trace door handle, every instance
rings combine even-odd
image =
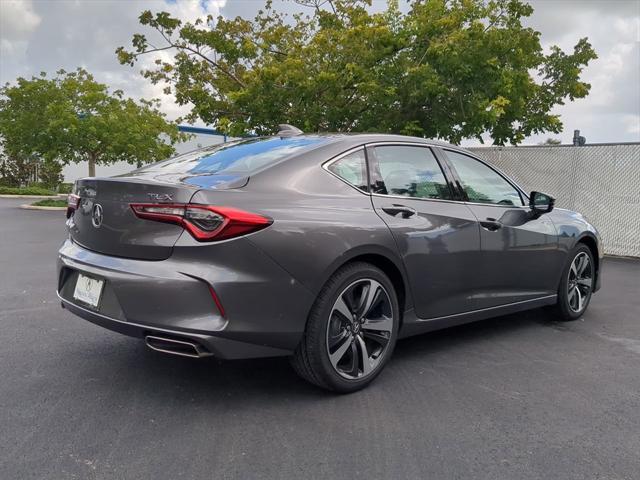
[[[416,214],[417,212],[416,210],[410,207],[402,205],[395,204],[391,206],[382,206],[382,210],[386,213],[394,217],[401,213],[402,218],[408,218]]]
[[[491,231],[496,231],[502,228],[502,223],[492,218],[487,218],[486,220],[482,221],[479,222],[482,227],[486,230]]]

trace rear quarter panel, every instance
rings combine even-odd
[[[405,277],[403,264],[397,254],[396,244],[387,226],[373,210],[370,197],[337,178],[322,168],[323,162],[355,146],[341,142],[277,165],[252,177],[246,187],[240,190],[224,192],[225,197],[233,206],[271,217],[274,221],[271,227],[245,237],[282,267],[297,281],[306,287],[315,298],[328,278],[343,264],[360,255],[369,254],[381,255],[392,261]],[[215,203],[216,192],[202,190],[194,197],[193,202]],[[408,297],[405,305],[412,305]]]

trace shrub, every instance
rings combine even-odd
[[[30,205],[36,206],[53,207],[67,207],[67,202],[66,200],[54,199],[44,199],[35,202]]]
[[[17,195],[34,195],[53,196],[57,193],[48,189],[36,186],[26,187],[12,187],[0,186],[0,194]]]

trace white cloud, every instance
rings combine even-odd
[[[197,19],[202,18],[207,15],[212,15],[213,17],[217,17],[226,4],[226,0],[210,0],[202,2],[199,0],[190,0],[184,1],[168,2],[163,9],[171,13],[176,17],[179,18],[184,22],[195,22]]]
[[[640,139],[640,114],[633,115],[626,115],[623,117],[623,121],[626,126],[626,130],[628,133],[637,135]]]
[[[531,136],[525,143],[537,143],[549,137],[558,138],[565,143],[571,143],[574,129],[579,129],[589,142],[640,141],[640,135],[634,129],[629,127],[630,118],[635,118],[640,115],[640,30],[640,2],[633,0],[619,0],[580,2],[569,0],[536,0],[531,2],[535,10],[526,24],[541,32],[541,40],[545,48],[556,44],[569,53],[579,38],[587,37],[599,57],[583,70],[582,79],[592,85],[588,96],[555,108],[553,113],[560,114],[565,130],[560,134],[543,134]]]
[[[595,60],[585,73],[585,80],[591,83],[591,92],[585,101],[591,107],[603,108],[617,106],[620,110],[624,110],[634,104],[628,101],[633,98],[638,89],[638,83],[634,86],[627,83],[634,80],[634,59],[638,54],[638,46],[628,43],[616,43],[609,51],[601,52],[599,59]]]
[[[94,74],[97,80],[124,91],[126,95],[136,98],[162,97],[164,110],[171,119],[183,115],[189,110],[177,105],[172,97],[163,96],[162,85],[153,85],[138,73],[153,60],[150,55],[132,68],[118,64],[114,51],[119,46],[129,47],[133,33],[153,34],[137,21],[142,10],[168,11],[182,20],[191,22],[206,15],[253,18],[264,5],[264,0],[102,0],[98,1],[0,0],[0,84],[14,81],[16,77],[36,75],[41,71],[52,73],[61,68],[71,70],[81,65]],[[640,23],[640,3],[636,0],[533,0],[534,14],[526,23],[541,32],[544,47],[554,44],[570,51],[580,37],[588,37],[599,56],[584,72],[584,79],[593,85],[589,96],[555,109],[564,122],[565,130],[561,135],[545,134],[529,137],[527,143],[535,143],[551,136],[570,142],[574,129],[580,129],[589,142],[628,141],[640,140]],[[274,7],[291,12],[303,8],[291,1],[274,0]],[[384,8],[385,0],[374,0],[373,9]],[[163,52],[163,58],[170,58],[171,52]]]
[[[98,81],[108,84],[113,90],[120,89],[128,96],[135,98],[162,98],[162,108],[171,120],[188,112],[188,108],[177,106],[174,96],[165,96],[162,85],[153,85],[138,73],[150,59],[145,59],[132,68],[120,65],[114,51],[119,46],[130,47],[132,35],[137,32],[150,34],[153,39],[153,32],[139,24],[138,17],[142,11],[148,9],[154,12],[167,11],[184,22],[192,22],[207,15],[218,16],[226,1],[186,0],[173,1],[155,0],[65,1],[37,0],[33,2],[8,2],[0,0],[2,31],[0,66],[0,83],[11,82],[19,76],[30,76],[46,70],[50,75],[61,68],[70,71],[80,66],[91,72]],[[19,29],[5,30],[3,22],[24,25]],[[170,59],[171,52],[165,52],[164,58]]]
[[[18,58],[24,58],[27,45],[27,41],[31,33],[37,28],[42,19],[34,12],[31,0],[0,0],[0,57],[11,56]]]
[[[197,20],[210,15],[215,18],[220,15],[222,8],[226,5],[226,0],[208,0],[203,1],[197,0],[169,2],[165,4],[163,9],[182,21],[184,23],[193,23]],[[168,118],[173,119],[184,116],[189,113],[191,105],[178,105],[173,94],[168,95],[164,93],[165,84],[153,84],[150,82],[145,82],[141,87],[140,97],[145,98],[158,98],[162,99],[162,107]],[[141,70],[153,68],[155,59],[159,59],[164,62],[169,62],[172,58],[172,51],[163,51],[141,58],[136,67]]]
[[[9,41],[25,39],[40,23],[42,19],[33,11],[33,4],[31,0],[2,0],[0,3],[0,39]]]

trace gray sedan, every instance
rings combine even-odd
[[[69,236],[58,252],[58,294],[64,308],[89,321],[115,331],[143,339],[152,350],[192,357],[214,356],[225,359],[290,356],[293,367],[303,378],[321,387],[340,392],[356,391],[371,382],[389,361],[396,339],[490,317],[548,305],[560,320],[580,318],[599,286],[603,247],[596,229],[579,214],[554,207],[553,198],[540,192],[526,193],[509,178],[462,148],[439,142],[395,135],[307,135],[285,128],[278,136],[245,139],[201,149],[115,177],[77,180],[67,211]]]

